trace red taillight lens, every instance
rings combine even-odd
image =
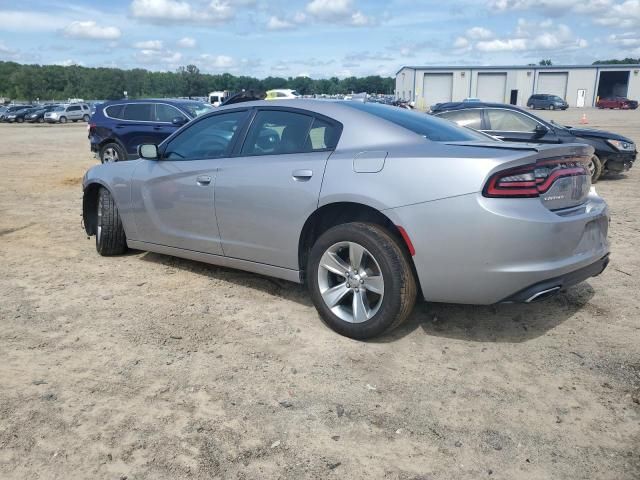
[[[570,157],[568,158],[548,159],[529,165],[503,170],[491,176],[482,192],[485,197],[496,198],[528,198],[537,197],[549,190],[552,184],[560,178],[579,175],[589,175],[588,166],[588,157]]]

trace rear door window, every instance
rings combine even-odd
[[[74,111],[78,111],[82,109],[81,108],[80,106],[69,106],[67,109],[68,112]]]
[[[515,111],[498,109],[487,109],[487,115],[489,123],[489,130],[495,131],[514,132],[533,132],[538,124],[539,123],[525,115]]]
[[[448,120],[452,121],[460,126],[472,128],[478,130],[480,130],[482,126],[482,113],[481,109],[470,109],[466,110],[459,110],[447,111],[437,116],[439,116]]]
[[[125,106],[123,118],[126,120],[137,121],[152,121],[152,116],[153,104],[145,103],[132,103]]]
[[[286,154],[307,152],[311,151],[312,144],[309,140],[309,133],[314,117],[306,115],[287,111],[263,110],[256,114],[243,146],[241,154],[246,155]],[[316,145],[322,145],[318,138]]]

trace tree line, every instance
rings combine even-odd
[[[186,97],[205,96],[212,91],[228,90],[234,92],[249,90],[260,92],[277,88],[288,88],[296,90],[302,94],[344,94],[354,92],[361,92],[391,94],[395,88],[395,78],[377,76],[318,79],[313,79],[306,77],[269,77],[262,79],[246,76],[235,76],[228,73],[220,74],[210,74],[202,73],[195,64],[181,67],[174,72],[156,72],[143,69],[92,68],[75,65],[68,66],[48,65],[25,65],[13,62],[0,62],[0,96],[17,100],[45,100],[74,98],[93,99],[121,99],[126,91],[129,98],[160,97]]]

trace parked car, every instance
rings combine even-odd
[[[59,105],[51,111],[45,113],[44,120],[49,123],[67,123],[69,120],[74,122],[81,121],[88,122],[90,118],[90,109],[88,105],[83,103],[84,104],[79,104]]]
[[[0,112],[0,121],[4,121],[4,122],[8,121],[8,116],[17,111],[25,109],[30,107],[30,105],[11,105],[7,107],[6,108],[4,112]]]
[[[596,103],[596,107],[600,109],[638,109],[638,101],[630,100],[625,97],[612,97],[610,98],[605,98],[599,99]]]
[[[453,103],[443,104],[432,114],[455,122],[460,125],[472,128],[506,141],[534,143],[584,143],[592,146],[595,151],[588,165],[592,175],[592,182],[596,182],[603,172],[623,172],[631,168],[637,156],[636,146],[632,140],[619,134],[600,130],[563,126],[553,122],[549,122],[529,112],[512,105],[485,103],[468,104],[451,102]]]
[[[25,116],[25,121],[32,123],[43,123],[45,114],[54,110],[58,105],[47,105],[45,106],[38,107],[32,110],[29,114]]]
[[[128,248],[157,252],[254,272],[308,285],[313,302],[325,322],[342,335],[362,339],[376,336],[400,324],[410,314],[419,290],[426,301],[483,304],[536,301],[603,271],[608,261],[607,231],[609,220],[606,203],[592,190],[587,165],[594,148],[581,144],[547,145],[505,143],[426,114],[368,102],[288,100],[251,102],[222,107],[191,122],[160,143],[139,146],[140,160],[93,166],[83,177],[83,222],[88,235],[96,235],[96,250],[103,256],[121,254]]]
[[[143,143],[159,143],[187,122],[196,117],[214,110],[213,106],[205,102],[179,99],[145,99],[143,100],[126,100],[106,102],[97,106],[96,111],[91,120],[89,131],[90,148],[100,159],[102,163],[108,163],[137,158],[137,147]]]
[[[535,94],[530,96],[527,102],[527,107],[532,109],[565,110],[569,107],[568,103],[562,98],[556,95],[546,94]]]
[[[23,123],[25,120],[25,116],[35,109],[32,107],[26,107],[28,108],[23,108],[9,112],[6,116],[5,121],[11,123]]]

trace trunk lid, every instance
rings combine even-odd
[[[591,180],[588,165],[594,152],[593,146],[578,144],[520,144],[505,142],[455,142],[456,144],[480,148],[505,149],[524,153],[499,164],[493,169],[483,190],[483,195],[492,198],[538,198],[545,207],[553,211],[576,207],[586,201],[591,188]]]

